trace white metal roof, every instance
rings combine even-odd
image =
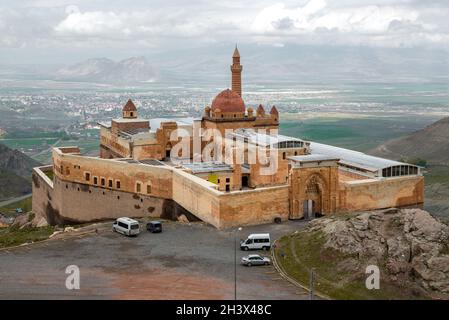
[[[291,156],[287,158],[297,162],[306,162],[325,161],[337,161],[340,159],[337,157],[327,155],[319,154],[308,154],[310,155],[307,155]]]
[[[271,135],[258,132],[252,129],[238,129],[234,131],[236,132],[229,134],[232,136],[243,139],[249,143],[265,147],[274,145],[281,142],[290,141],[305,142],[300,139],[287,136],[278,134],[273,134]]]
[[[373,156],[360,152],[343,148],[328,145],[319,143],[311,142],[310,145],[311,155],[316,154],[329,156],[341,159],[340,160],[340,163],[355,167],[364,169],[368,171],[374,172],[382,169],[394,166],[402,165],[406,165],[413,166],[413,165],[396,161],[386,159]]]

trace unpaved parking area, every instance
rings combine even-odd
[[[234,299],[234,240],[237,231],[237,239],[244,238],[250,233],[269,232],[273,240],[285,234],[304,227],[305,223],[298,221],[290,221],[286,223],[247,227],[240,231],[229,230],[221,231],[202,223],[184,224],[172,222],[164,222],[164,232],[160,234],[151,234],[145,230],[137,237],[129,238],[108,230],[101,230],[96,234],[35,244],[0,252],[0,299],[78,299]],[[237,264],[237,299],[306,299],[307,294],[280,277],[272,266],[254,267],[250,268]],[[67,290],[65,286],[66,277],[65,270],[68,265],[76,265],[80,268],[81,290]],[[247,253],[237,250],[237,262]]]

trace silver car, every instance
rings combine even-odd
[[[269,258],[256,254],[252,254],[245,257],[242,257],[241,262],[244,265],[248,266],[265,265],[269,265],[271,262]]]

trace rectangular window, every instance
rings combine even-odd
[[[119,221],[118,224],[119,226],[125,229],[128,229],[128,225],[124,223]]]
[[[120,189],[121,186],[120,181],[116,181],[116,188],[119,189]]]
[[[105,186],[105,178],[101,178],[101,185],[104,186]]]
[[[113,180],[111,179],[109,179],[108,184],[109,188],[112,188],[113,186]]]
[[[226,182],[229,183],[230,182],[230,178],[226,178]]]
[[[138,183],[136,185],[136,192],[141,192],[141,185],[142,184]]]
[[[147,185],[147,194],[150,194],[151,192],[151,185]]]
[[[85,173],[85,179],[86,181],[90,181],[90,173]]]
[[[93,180],[95,185],[98,184],[98,178],[96,177],[95,176]]]

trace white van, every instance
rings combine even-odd
[[[116,232],[121,233],[128,236],[138,235],[140,233],[140,229],[139,222],[133,219],[125,217],[121,217],[123,218],[119,218],[113,223],[112,230]]]
[[[271,246],[270,235],[267,233],[263,233],[265,234],[250,234],[247,239],[241,242],[240,245],[241,250],[261,250],[259,249],[268,250],[272,247]]]

